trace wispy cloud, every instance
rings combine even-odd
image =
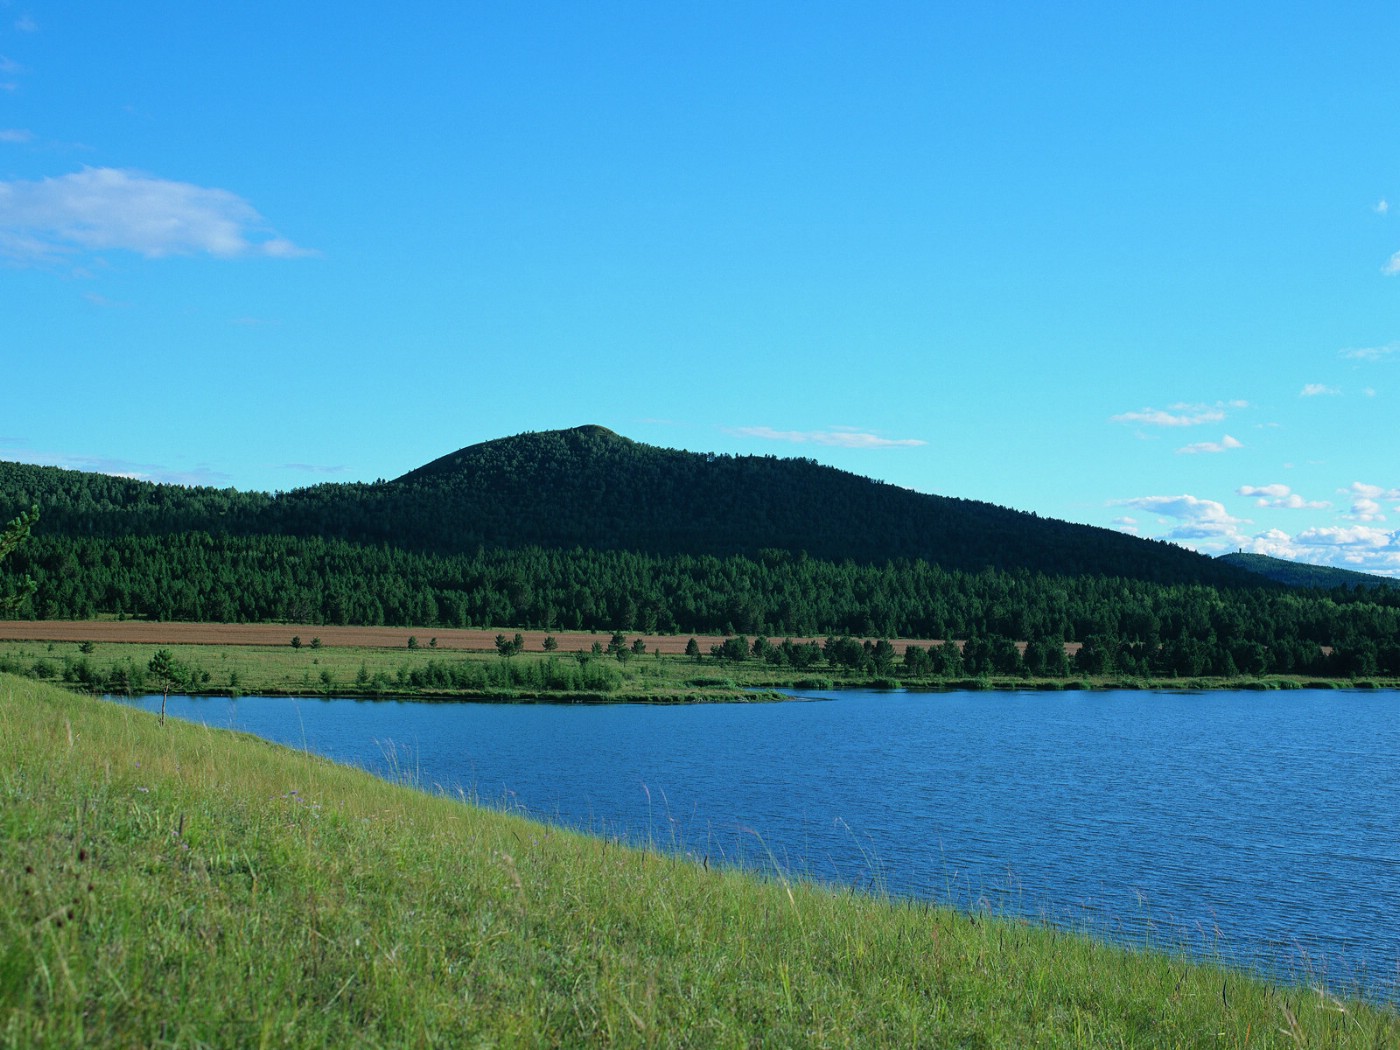
[[[1394,342],[1381,346],[1346,349],[1339,352],[1340,356],[1345,359],[1351,360],[1373,362],[1382,360],[1400,351],[1400,342]]]
[[[29,71],[24,66],[5,55],[0,55],[0,77],[6,78],[0,81],[0,90],[11,92],[19,90],[20,84],[17,78]]]
[[[1396,252],[1382,268],[1382,273],[1388,276],[1393,276],[1400,275],[1400,252]]]
[[[39,25],[29,14],[23,14],[14,23],[14,28],[20,32],[30,33],[39,31]]]
[[[192,486],[226,486],[231,479],[231,475],[203,465],[187,469],[155,464],[141,463],[109,457],[37,452],[27,449],[0,448],[0,459],[147,481]]]
[[[1164,409],[1145,407],[1141,410],[1121,413],[1110,417],[1110,422],[1158,427],[1190,427],[1223,421],[1229,411],[1246,409],[1251,406],[1247,400],[1236,399],[1212,402],[1180,402],[1169,405]]]
[[[1354,481],[1348,488],[1338,491],[1355,496],[1374,499],[1400,500],[1400,488],[1392,488]]]
[[[920,439],[892,439],[851,428],[834,428],[824,431],[782,431],[766,426],[730,428],[727,432],[739,436],[799,444],[808,443],[852,449],[867,449],[922,446],[928,443]]]
[[[1244,447],[1242,442],[1227,434],[1218,442],[1198,442],[1177,449],[1177,454],[1216,454]]]
[[[333,466],[301,463],[287,463],[281,465],[279,469],[309,474],[330,476],[347,473],[349,467],[342,465]]]
[[[1318,383],[1311,383],[1305,385],[1299,393],[1299,397],[1335,396],[1340,394],[1341,392],[1338,388]]]
[[[1289,486],[1275,483],[1263,486],[1242,485],[1237,491],[1242,496],[1255,497],[1256,505],[1262,508],[1293,509],[1307,509],[1314,510],[1330,508],[1331,504],[1327,501],[1311,501],[1292,491]]]
[[[262,217],[249,203],[229,191],[162,179],[129,170],[87,167],[78,173],[35,181],[0,182],[0,252],[19,262],[37,262],[81,250],[126,250],[152,258],[174,255],[206,254],[218,257],[259,256],[285,258],[312,254],[271,231]]]
[[[1387,199],[1382,198],[1374,205],[1373,210],[1378,214],[1383,216],[1387,214],[1390,209],[1390,205]]]
[[[1111,422],[1122,423],[1133,423],[1151,426],[1174,427],[1187,427],[1222,421],[1226,414],[1220,409],[1201,406],[1185,411],[1172,411],[1150,408],[1144,408],[1138,411],[1122,413],[1111,417]]]
[[[23,144],[33,141],[33,133],[25,129],[0,129],[0,143],[9,144]]]

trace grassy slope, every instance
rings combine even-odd
[[[156,718],[21,679],[0,675],[0,1046],[377,1046],[552,1045],[1385,1046],[1400,1042],[1400,1019],[1306,989],[1278,990],[1231,973],[1158,955],[1127,952],[1063,933],[721,872],[652,852],[640,852],[378,781],[368,775],[241,736]]]

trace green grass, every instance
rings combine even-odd
[[[706,702],[778,698],[775,690],[806,692],[845,688],[949,690],[1098,689],[1297,689],[1304,682],[1290,677],[1153,679],[1106,676],[1067,679],[996,676],[945,680],[905,678],[897,674],[880,677],[823,666],[815,671],[777,667],[756,661],[726,662],[650,653],[621,661],[606,655],[579,662],[575,653],[520,653],[506,660],[493,653],[468,653],[454,650],[328,646],[165,645],[100,642],[87,655],[74,642],[0,641],[0,672],[24,674],[102,692],[160,692],[159,684],[145,669],[157,648],[168,648],[181,665],[196,672],[196,684],[174,690],[212,694],[311,695],[477,699],[545,699],[617,702]],[[1398,688],[1400,681],[1308,680],[1308,688]],[[439,681],[414,681],[437,668]],[[113,671],[123,672],[125,685],[111,684]],[[442,680],[445,672],[463,679],[452,685]]]
[[[582,664],[574,653],[521,653],[507,659],[493,653],[468,653],[421,647],[417,649],[327,646],[170,645],[100,642],[87,654],[74,642],[0,642],[0,670],[78,686],[96,676],[104,684],[95,691],[128,691],[108,684],[114,671],[123,672],[130,692],[161,692],[158,680],[145,669],[156,649],[168,649],[182,667],[195,673],[194,683],[173,690],[212,694],[317,695],[475,699],[514,699],[538,697],[591,701],[693,702],[776,698],[750,695],[748,681],[694,682],[695,664],[680,657],[649,654],[620,661],[611,656],[588,657]],[[431,675],[433,669],[467,679],[465,683],[415,682],[414,676]]]
[[[156,717],[23,679],[0,674],[0,1047],[401,1046],[709,1046],[1226,1047],[1400,1045],[1396,1013],[1336,999],[1317,988],[1277,986],[1168,955],[1126,950],[1032,924],[981,917],[716,869],[656,851],[636,850],[400,786],[253,738]]]

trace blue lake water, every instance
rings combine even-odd
[[[1384,1001],[1400,1000],[1400,693],[1302,690],[1281,692],[828,693],[821,702],[671,706],[443,703],[265,698],[170,698],[171,715],[244,731],[344,761],[600,834],[651,841],[718,862],[739,863],[949,903],[1043,917],[1110,936],[1205,954],[1301,981],[1317,976]],[[158,711],[159,696],[126,702]]]

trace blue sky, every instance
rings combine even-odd
[[[1393,90],[1400,12],[1394,3],[1304,4],[647,3],[406,5],[0,1],[0,357],[6,377],[0,458],[247,489],[392,477],[459,447],[514,433],[597,422],[643,442],[700,451],[801,455],[896,484],[1174,540],[1213,553],[1239,548],[1400,576],[1400,115]]]

